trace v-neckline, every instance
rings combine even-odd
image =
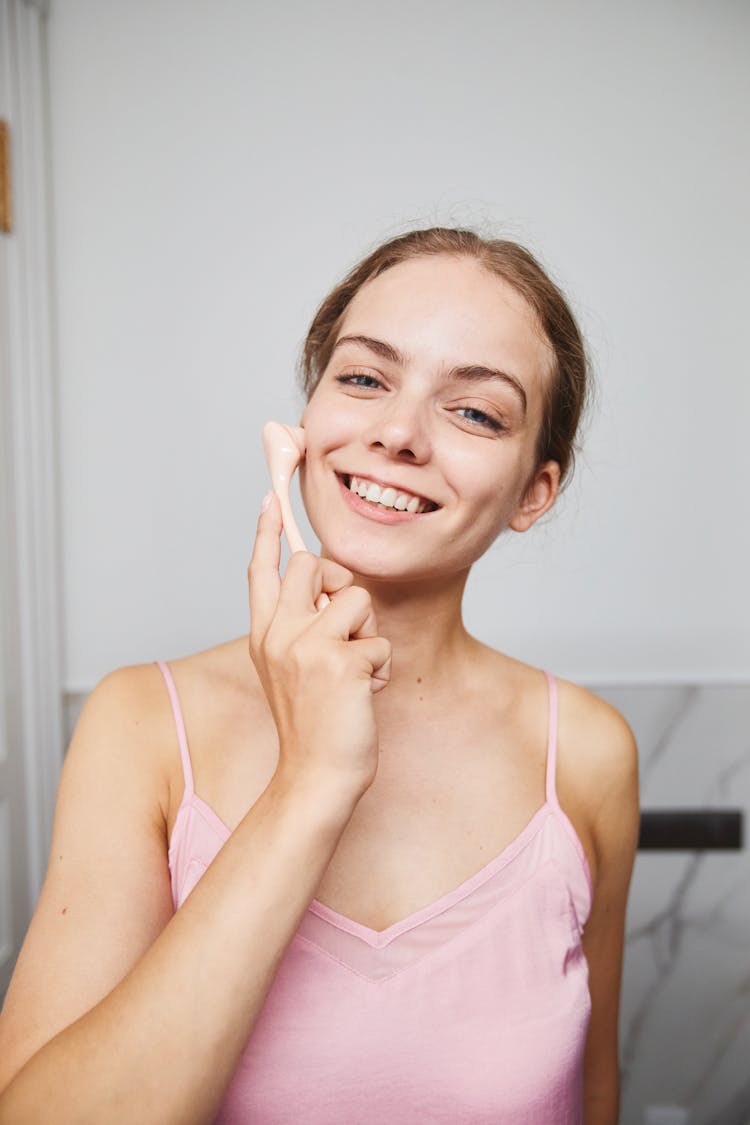
[[[552,809],[552,802],[547,798],[517,835],[504,848],[477,871],[456,887],[422,908],[380,930],[376,930],[337,911],[314,897],[309,904],[308,910],[337,928],[360,938],[373,947],[381,947],[388,944],[396,937],[448,909],[473,891],[504,866],[512,862],[535,833],[547,811]],[[212,807],[194,792],[185,794],[172,831],[173,835],[182,808],[192,805],[198,807],[198,811],[218,833],[228,839],[232,831]]]

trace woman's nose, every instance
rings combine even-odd
[[[393,458],[406,458],[413,461],[422,462],[428,458],[430,445],[423,404],[408,400],[403,397],[399,399],[395,396],[387,403],[383,403],[381,410],[377,411],[363,437],[369,448],[379,448]]]

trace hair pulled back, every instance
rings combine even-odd
[[[544,461],[554,460],[561,466],[560,491],[570,481],[579,449],[576,438],[582,416],[588,406],[592,390],[590,367],[583,338],[565,297],[529,251],[515,241],[485,238],[470,229],[434,227],[408,232],[381,244],[351,269],[321,303],[309,328],[297,366],[298,381],[308,402],[329,362],[346,310],[354,296],[363,285],[397,264],[420,257],[445,254],[471,258],[508,283],[522,296],[533,311],[543,334],[552,349],[553,363],[550,377],[545,381],[542,419],[536,445],[534,467],[529,484]]]

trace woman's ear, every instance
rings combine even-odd
[[[537,470],[532,481],[527,487],[523,498],[508,525],[511,529],[521,532],[525,532],[552,507],[558,494],[561,472],[559,464],[555,461],[548,461]]]

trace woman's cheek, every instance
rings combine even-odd
[[[304,458],[298,469],[298,478],[301,498],[309,519],[309,513],[307,493],[307,470]]]

